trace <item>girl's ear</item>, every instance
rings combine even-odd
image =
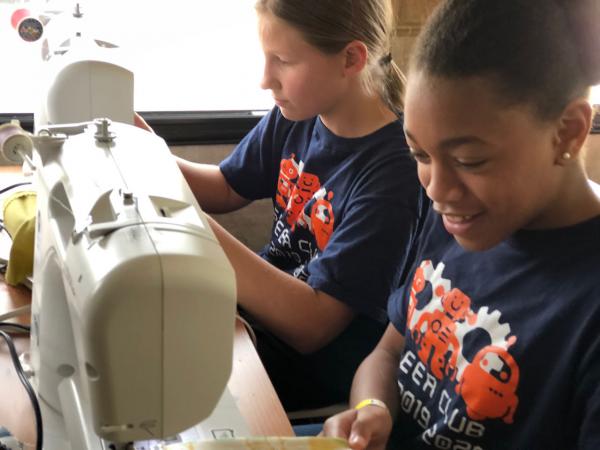
[[[365,44],[360,41],[355,40],[346,45],[343,51],[345,64],[344,69],[347,74],[353,74],[360,73],[367,64],[368,54],[368,50]]]
[[[589,134],[593,113],[592,107],[586,98],[577,98],[569,103],[565,108],[558,121],[555,139],[557,154],[557,162],[560,164],[566,164],[569,160],[578,156]]]

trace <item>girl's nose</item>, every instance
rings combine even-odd
[[[463,194],[463,186],[454,169],[446,166],[443,162],[432,162],[427,165],[420,164],[418,169],[420,182],[426,190],[427,195],[434,203],[446,204],[459,201]]]
[[[263,74],[260,84],[261,89],[267,90],[272,89],[270,90],[276,89],[280,86],[276,78],[272,69],[268,63],[265,63]]]

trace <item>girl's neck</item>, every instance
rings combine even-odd
[[[330,110],[319,115],[325,126],[333,133],[338,136],[348,138],[355,138],[365,136],[374,132],[397,119],[396,114],[389,109],[389,108],[378,95],[368,95],[360,89],[356,89],[352,94],[345,97]]]
[[[578,167],[573,167],[568,175],[563,181],[560,195],[553,200],[551,207],[544,212],[538,219],[537,223],[532,224],[529,228],[559,228],[577,224],[585,221],[600,215],[600,199],[594,191],[589,183],[586,175],[582,168]]]

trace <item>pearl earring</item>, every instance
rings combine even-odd
[[[569,160],[571,158],[571,154],[569,152],[565,152],[561,155],[563,160]]]

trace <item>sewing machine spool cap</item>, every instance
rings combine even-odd
[[[21,39],[27,42],[34,42],[39,40],[42,36],[44,32],[44,27],[48,22],[48,18],[42,15],[35,14],[27,8],[19,8],[12,13],[11,18],[11,25],[17,32]]]
[[[34,17],[27,17],[20,21],[17,27],[17,31],[20,37],[25,41],[29,42],[33,42],[37,41],[42,37],[44,29],[44,25],[38,18]]]
[[[13,120],[10,122],[0,125],[0,148],[5,159],[10,162],[20,164],[25,159],[23,155],[31,156],[33,147],[33,143],[28,133],[21,128],[19,121]]]

